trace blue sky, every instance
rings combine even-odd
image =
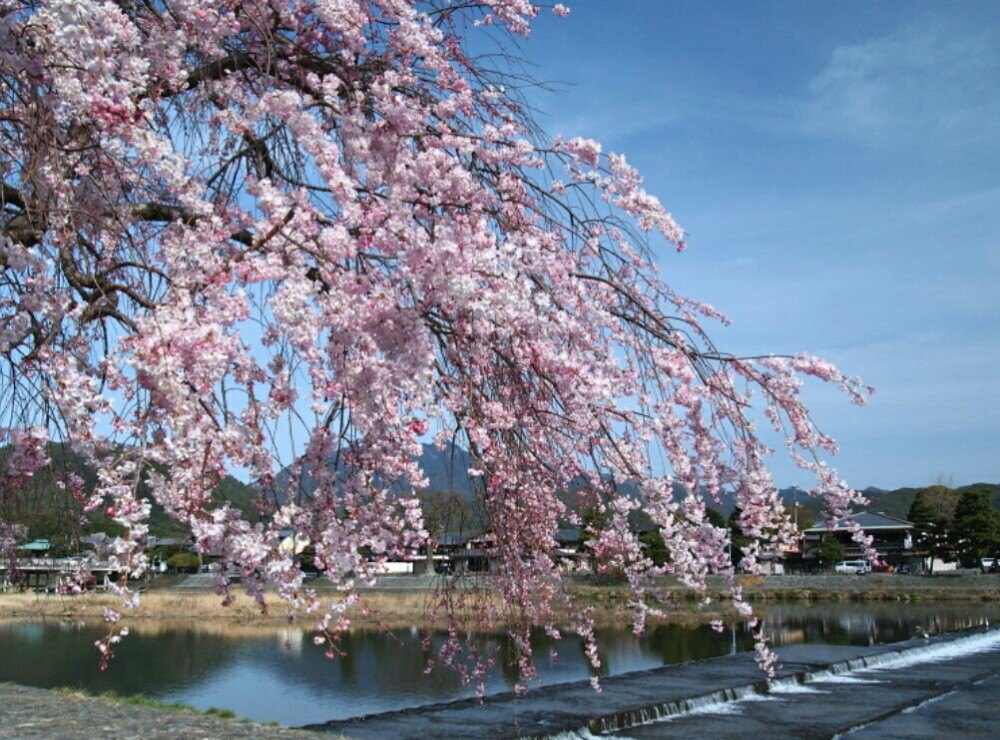
[[[624,152],[690,235],[690,249],[682,255],[663,253],[663,275],[680,292],[710,302],[733,318],[733,326],[715,332],[719,346],[741,353],[810,351],[879,388],[871,404],[861,409],[822,388],[810,386],[807,396],[820,424],[842,443],[836,466],[852,485],[889,487],[929,484],[942,474],[957,485],[1000,478],[1000,2],[790,2],[772,3],[564,0],[573,12],[564,20],[544,12],[524,48],[538,78],[557,84],[558,92],[532,95],[548,132],[597,137],[608,150]],[[774,466],[778,484],[809,483],[788,464]]]

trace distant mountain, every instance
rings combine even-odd
[[[442,451],[430,444],[423,444],[418,461],[430,483],[420,491],[454,493],[465,499],[474,499],[477,481],[468,476],[467,470],[470,466],[470,454],[456,444]],[[790,505],[795,502],[804,508],[809,508],[809,503],[813,501],[806,491],[792,487],[780,490],[781,498]],[[293,478],[290,468],[285,468],[274,477],[279,500],[283,500],[288,495],[293,484]],[[735,494],[731,491],[723,491],[720,504],[709,503],[713,507],[728,517],[734,506]],[[616,490],[628,497],[636,499],[640,498],[639,485],[633,480],[624,480],[615,485]],[[317,483],[307,470],[294,490],[302,495],[309,495],[315,490]],[[576,502],[571,492],[584,486],[583,478],[569,482],[566,493],[562,497],[565,502],[573,506]],[[413,488],[405,481],[396,482],[395,488],[402,494],[412,493]],[[685,496],[685,489],[678,483],[674,483],[674,499],[679,500]],[[344,471],[343,463],[338,463],[341,475]],[[822,507],[816,506],[816,512]]]
[[[872,487],[862,489],[862,493],[870,500],[865,510],[883,513],[893,517],[906,518],[917,492],[925,487],[904,487],[892,490],[888,490]],[[989,490],[994,508],[1000,509],[1000,484],[976,483],[952,489],[958,493],[968,490],[982,488]],[[815,516],[819,516],[822,512],[822,500],[818,498],[807,496],[799,496],[798,503]],[[788,501],[784,494],[786,489],[782,489],[783,500]]]
[[[422,450],[418,460],[425,475],[428,479],[428,485],[419,490],[458,494],[461,498],[472,499],[478,482],[467,473],[471,465],[469,452],[455,444],[439,451],[433,444],[421,444]],[[275,476],[275,487],[280,500],[292,494],[311,495],[318,484],[308,468],[302,476],[294,491],[290,490],[293,484],[293,477],[291,469],[286,467]],[[402,495],[411,493],[414,489],[407,480],[393,482],[392,487]],[[338,477],[343,478],[346,472],[343,462],[337,461]],[[334,465],[332,456],[329,465]]]
[[[76,529],[78,534],[101,531],[114,534],[121,530],[105,513],[99,510],[89,513],[87,524],[81,528],[82,502],[58,485],[66,473],[75,473],[83,480],[83,495],[89,495],[96,485],[97,477],[84,460],[66,444],[50,443],[47,448],[51,463],[35,474],[24,489],[13,492],[8,497],[0,497],[0,515],[8,521],[28,526],[28,537],[56,539],[68,537]],[[213,493],[213,500],[218,503],[228,501],[251,520],[255,519],[253,502],[257,495],[255,489],[227,475]],[[153,501],[149,523],[151,534],[163,536],[183,533],[184,527]],[[9,452],[9,448],[0,448],[0,469],[4,468]],[[139,497],[151,497],[145,485],[139,484]]]
[[[56,485],[56,478],[50,469],[35,474],[30,489],[8,500],[0,514],[10,521],[29,525],[30,537],[49,537],[67,533],[81,514],[79,502]],[[479,480],[469,476],[470,458],[468,451],[456,445],[440,450],[429,444],[423,444],[419,461],[429,482],[424,491],[452,493],[467,501],[474,500]],[[861,490],[870,499],[869,510],[905,519],[919,487],[905,487],[892,490],[869,487]],[[255,518],[254,502],[258,494],[255,488],[231,477],[225,477],[214,493],[215,502],[228,501],[251,519]],[[89,493],[96,481],[94,473],[65,445],[53,444],[48,448],[55,469],[77,472],[84,481],[84,492]],[[822,513],[822,501],[795,487],[780,489],[781,499],[790,506],[794,503],[818,520]],[[152,533],[159,535],[181,533],[183,527],[154,503],[150,523]],[[100,512],[95,512],[83,532],[97,531],[116,532],[116,525]],[[958,493],[972,488],[984,488],[990,491],[993,506],[1000,510],[1000,483],[977,483],[955,489]],[[280,499],[288,493],[292,477],[286,468],[275,477]],[[728,518],[733,509],[734,494],[728,490],[722,495],[720,505],[712,505]],[[635,481],[623,481],[615,487],[626,496],[639,498],[639,490]],[[306,495],[315,489],[315,482],[307,474],[298,487]],[[405,480],[394,484],[400,493],[410,493],[413,489]],[[9,449],[0,448],[0,469],[4,465]],[[674,490],[675,498],[681,498],[685,493],[679,485]],[[582,481],[568,486],[569,491],[579,487]],[[141,485],[140,496],[149,494]],[[573,497],[565,497],[566,502],[573,502]]]
[[[457,445],[441,450],[430,444],[423,444],[419,462],[430,483],[422,490],[457,494],[468,500],[474,498],[477,482],[467,474],[470,463],[469,453]],[[868,486],[861,491],[871,501],[866,509],[902,518],[907,516],[918,487],[907,487],[891,490]],[[793,486],[780,489],[779,494],[783,502],[790,508],[795,504],[818,521],[824,511],[822,499],[812,496],[805,490]],[[719,505],[710,501],[710,505],[727,518],[735,506],[735,494],[728,489],[722,493]],[[286,468],[275,477],[280,498],[287,494],[291,483],[291,472]],[[631,498],[639,498],[639,489],[636,481],[622,481],[615,486],[618,491]],[[957,491],[986,486],[991,492],[994,506],[1000,510],[1000,484],[980,484],[959,487]],[[306,495],[315,491],[316,483],[307,473],[300,482],[297,490]],[[410,493],[414,489],[405,481],[399,481],[394,485],[400,493]],[[683,487],[675,483],[673,496],[679,501],[685,494]],[[579,489],[583,480],[570,482],[568,491]],[[564,496],[564,502],[573,503],[573,496]]]
[[[871,502],[864,509],[904,519],[908,516],[911,505],[920,487],[907,487],[891,490],[868,486],[861,491]],[[823,502],[821,498],[812,496],[805,490],[793,486],[779,489],[780,499],[790,508],[795,505],[818,521],[823,514]],[[985,488],[990,491],[993,507],[1000,510],[1000,484],[977,483],[953,489],[958,493],[975,488]],[[730,489],[722,493],[719,504],[708,503],[726,517],[730,515],[735,505],[735,494]],[[676,500],[684,496],[684,489],[675,485],[674,495]],[[634,483],[627,483],[619,486],[619,490],[637,490]]]

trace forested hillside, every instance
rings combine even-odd
[[[96,484],[96,474],[66,445],[52,444],[47,448],[52,462],[7,496],[0,497],[3,507],[0,517],[28,527],[28,538],[47,538],[55,543],[72,542],[76,537],[93,532],[118,533],[119,528],[104,511],[88,512],[85,522],[83,515],[84,501]],[[216,488],[215,495],[217,501],[228,501],[252,518],[256,493],[252,487],[227,475]],[[160,507],[154,503],[150,520],[150,533],[159,536],[184,533],[184,529]],[[81,483],[77,491],[65,483],[74,473]],[[9,451],[0,448],[0,469],[4,469]],[[140,494],[148,495],[146,491],[140,485]]]
[[[27,526],[30,538],[69,539],[95,531],[116,533],[117,527],[104,512],[90,512],[88,521],[81,524],[83,503],[81,499],[93,489],[97,479],[77,455],[63,445],[50,445],[51,466],[38,472],[24,488],[11,497],[3,498],[7,505],[0,516]],[[468,475],[469,453],[458,446],[442,451],[425,444],[420,460],[430,484],[419,491],[427,506],[431,501],[456,499],[461,502],[463,511],[478,512],[475,502],[475,483]],[[866,509],[906,519],[919,487],[904,487],[893,490],[866,488],[863,493],[871,500]],[[227,501],[253,519],[258,492],[251,486],[227,475],[215,490],[216,501]],[[781,497],[789,508],[795,503],[818,522],[822,513],[822,501],[800,489],[786,488],[781,490]],[[183,529],[155,503],[151,518],[151,533],[159,536],[183,533]],[[1000,510],[1000,483],[978,483],[953,489],[956,497],[965,490],[984,489],[989,491],[993,507]],[[275,476],[279,498],[289,496],[293,482],[288,470]],[[76,494],[57,482],[70,472],[75,473],[84,484]],[[315,485],[308,474],[294,485],[300,495],[310,495]],[[727,518],[733,510],[733,493],[727,492],[717,509]],[[633,483],[626,481],[616,487],[627,495],[638,496],[638,490]],[[0,451],[0,469],[6,463],[7,449]],[[399,485],[400,492],[412,493],[412,488],[404,482]],[[433,519],[440,518],[437,506],[427,514]],[[676,497],[683,496],[683,490],[677,486]],[[481,517],[472,515],[472,522],[478,522]],[[576,497],[566,496],[567,503]]]

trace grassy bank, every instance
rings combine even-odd
[[[286,627],[293,622],[307,629],[315,620],[307,614],[295,614],[278,597],[271,597],[266,614],[249,598],[240,594],[230,606],[221,607],[221,597],[210,591],[157,590],[143,593],[138,609],[125,615],[132,630],[160,629],[166,625],[196,622],[210,627],[215,625],[228,633],[236,626],[248,632]],[[417,627],[423,629],[446,629],[445,610],[433,592],[409,590],[386,591],[368,590],[363,593],[360,603],[348,611],[352,628],[364,629]],[[98,593],[70,596],[25,593],[0,595],[0,619],[71,619],[92,622],[100,622],[105,608],[120,609],[120,601],[111,595]],[[628,591],[620,586],[579,586],[571,588],[577,604],[591,608],[597,626],[625,626],[632,623],[632,613],[628,606]],[[725,602],[702,606],[693,600],[681,598],[671,607],[666,621],[677,623],[697,623],[735,615]],[[471,628],[476,622],[475,616],[486,603],[491,603],[499,614],[503,614],[503,606],[495,597],[466,593],[458,595],[452,610]],[[501,630],[507,624],[501,616],[493,626]]]
[[[53,690],[72,698],[81,699],[100,699],[129,705],[155,709],[188,712],[230,719],[236,718],[235,713],[229,710],[212,707],[202,710],[187,704],[176,702],[165,702],[142,694],[122,695],[112,691],[106,691],[98,694],[94,694],[75,688],[59,687]]]
[[[274,723],[263,724],[236,718],[231,710],[213,708],[203,711],[187,705],[165,702],[145,696],[125,696],[112,693],[91,694],[74,689],[46,689],[0,682],[0,737],[91,738],[95,737],[188,738],[291,738],[310,737],[308,733],[283,728]]]
[[[933,578],[877,576],[817,576],[745,577],[740,581],[748,601],[762,604],[780,601],[803,602],[869,601],[916,602],[1000,601],[1000,576],[970,576]],[[295,616],[288,606],[273,596],[266,613],[250,598],[238,593],[234,603],[224,608],[220,597],[211,591],[165,587],[152,589],[143,594],[139,608],[127,616],[131,625],[154,622],[198,621],[207,624],[269,628],[288,625],[292,620],[305,627],[313,621],[307,614]],[[384,627],[444,628],[440,598],[432,589],[365,589],[360,604],[349,611],[353,627],[361,629]],[[0,618],[35,619],[55,618],[99,621],[105,608],[117,608],[120,602],[112,595],[96,593],[74,596],[28,593],[0,595]],[[722,580],[710,580],[708,594],[692,593],[666,578],[659,585],[670,601],[667,622],[692,623],[733,616]],[[631,623],[628,591],[623,585],[573,581],[566,586],[579,605],[591,607],[596,623],[601,626],[622,626]],[[469,618],[493,597],[474,591],[455,591],[454,611]],[[322,588],[324,601],[335,596],[333,591]],[[707,606],[700,603],[706,594],[712,601]],[[502,603],[492,601],[502,615]],[[503,628],[502,618],[495,626]]]

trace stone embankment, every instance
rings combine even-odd
[[[757,577],[746,576],[742,578],[745,595],[752,600],[782,599],[803,600],[965,600],[1000,601],[1000,574],[966,574],[925,576],[876,573],[862,576],[825,574],[765,576]]]
[[[740,576],[738,580],[748,598],[764,600],[773,599],[808,600],[848,599],[865,600],[977,600],[1000,601],[1000,574],[901,575],[877,573],[862,576],[831,574]],[[374,585],[362,589],[368,592],[412,592],[431,591],[442,583],[441,576],[385,575]],[[567,576],[566,581],[577,589],[609,591],[622,590],[625,582],[614,579],[589,576]],[[211,576],[200,574],[185,578],[167,590],[186,591],[201,591],[214,590],[216,584]],[[668,593],[700,599],[700,595],[688,590],[671,577],[657,579],[658,588]],[[709,577],[706,582],[709,593],[717,597],[725,596],[725,583],[721,577]],[[489,576],[459,580],[455,583],[461,587],[483,587]],[[319,579],[309,585],[322,591],[332,588],[325,580]]]

